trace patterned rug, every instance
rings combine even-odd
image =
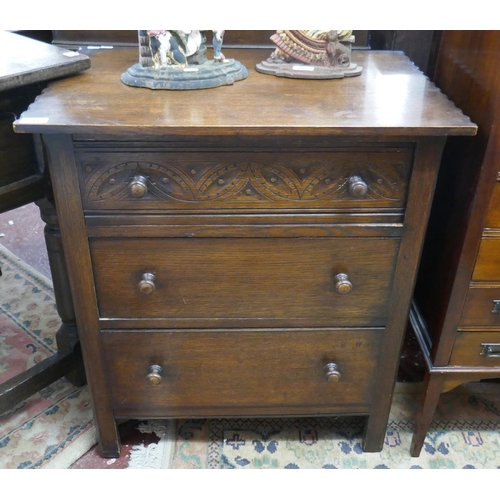
[[[86,388],[77,388],[65,380],[61,379],[0,416],[0,469],[29,468],[66,468],[87,451],[96,441],[89,395]],[[27,265],[0,244],[0,267],[2,271],[0,278],[0,384],[56,352],[55,335],[60,325],[60,320],[57,314],[52,286],[49,280]]]
[[[221,420],[217,419],[143,422],[138,429],[145,433],[155,433],[159,439],[157,443],[135,446],[130,453],[129,468],[146,469],[402,469],[500,469],[500,389],[499,384],[485,384],[469,384],[449,393],[443,394],[420,456],[414,459],[409,454],[413,425],[412,418],[416,409],[417,392],[396,392],[393,403],[384,447],[381,453],[363,453],[361,446],[364,418],[240,419]]]

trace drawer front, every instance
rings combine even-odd
[[[490,288],[470,287],[468,293],[461,320],[460,325],[466,327],[479,326],[489,326],[500,327],[500,288]]]
[[[488,228],[500,228],[500,182],[496,182],[493,193],[490,203],[486,218],[485,227]]]
[[[472,280],[475,281],[500,281],[500,238],[483,238],[481,242],[474,269]]]
[[[211,238],[121,239],[90,239],[100,318],[147,318],[171,320],[172,327],[187,325],[180,320],[192,319],[194,325],[202,326],[206,320],[217,320],[221,325],[226,321],[240,319],[245,321],[246,326],[274,325],[285,326],[377,326],[385,324],[393,270],[399,243],[397,239],[323,238],[319,239],[297,238]]]
[[[102,336],[114,407],[118,415],[142,415],[185,416],[205,414],[232,415],[306,413],[354,408],[368,407],[379,361],[382,330],[251,330],[231,331],[211,330],[104,332]],[[160,366],[162,371],[149,369],[152,365]]]
[[[310,209],[400,209],[405,206],[407,186],[411,163],[410,149],[387,149],[369,152],[347,151],[330,153],[316,152],[303,153],[181,152],[76,152],[79,168],[84,208],[88,210],[146,210],[153,209],[163,211],[229,210]]]
[[[458,332],[456,338],[450,362],[451,365],[459,366],[496,367],[500,367],[500,332],[492,331],[494,332]]]

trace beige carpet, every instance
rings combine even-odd
[[[155,421],[145,422],[138,426],[141,431],[147,433],[154,432],[160,440],[147,446],[137,445],[130,453],[129,467],[136,469],[434,469],[500,469],[500,384],[485,384],[468,384],[442,396],[432,425],[419,458],[412,458],[409,453],[418,392],[406,390],[409,384],[400,384],[394,398],[383,451],[379,453],[363,453],[361,446],[364,418],[250,419]]]

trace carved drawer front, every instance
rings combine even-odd
[[[485,228],[500,228],[500,182],[496,182],[492,197],[491,198],[489,207],[485,223]]]
[[[460,325],[465,327],[480,326],[489,326],[500,327],[500,288],[490,287],[470,287],[462,315]]]
[[[152,318],[165,321],[173,327],[185,326],[188,319],[193,325],[206,326],[210,321],[218,323],[244,321],[246,326],[274,325],[335,326],[385,325],[393,270],[399,243],[398,239],[366,238],[324,238],[318,239],[296,238],[171,238],[159,239],[105,238],[90,240],[99,309],[101,318]]]
[[[474,269],[472,280],[475,281],[500,281],[500,238],[483,238],[481,242]]]
[[[464,366],[493,367],[500,367],[500,331],[482,332],[468,332],[460,331],[457,334],[449,365]]]
[[[124,209],[174,211],[184,210],[287,209],[359,209],[363,210],[384,209],[399,209],[404,208],[412,155],[409,149],[400,148],[366,152],[354,151],[297,153],[233,152],[205,152],[201,153],[181,152],[76,152],[81,179],[82,198],[86,210]]]
[[[111,386],[115,415],[156,416],[174,416],[221,415],[310,414],[315,412],[346,411],[365,412],[371,400],[377,365],[379,361],[382,330],[247,330],[212,330],[104,332],[102,337]]]

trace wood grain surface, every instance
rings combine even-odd
[[[348,135],[393,135],[475,135],[476,128],[412,63],[403,53],[379,51],[355,51],[353,61],[364,68],[359,77],[323,81],[293,80],[260,74],[254,70],[255,64],[270,56],[269,50],[255,50],[227,51],[226,58],[235,57],[247,67],[249,74],[247,79],[230,86],[194,91],[158,91],[127,86],[120,81],[121,74],[138,61],[138,50],[116,48],[112,50],[91,51],[91,69],[80,75],[59,81],[44,92],[44,98],[36,101],[15,124],[16,132],[53,132],[94,134],[157,135],[209,135],[267,134],[315,136],[319,134]]]
[[[213,331],[207,330],[107,332],[102,335],[111,388],[115,414],[186,416],[245,414],[249,415],[310,414],[312,408],[325,413],[356,413],[367,409],[372,399],[380,348],[379,338],[384,330],[263,330]],[[146,379],[151,364],[162,366],[162,383],[156,386],[150,385]],[[328,362],[336,362],[340,375],[338,382],[328,382],[323,369]]]
[[[399,239],[353,238],[318,239],[300,238],[159,238],[153,239],[137,238],[105,239],[91,239],[90,245],[101,319],[137,318],[150,319],[150,327],[157,327],[153,319],[176,325],[196,324],[201,326],[216,322],[221,328],[238,321],[249,326],[258,326],[271,321],[283,325],[306,326],[382,326],[388,316],[388,302]],[[149,295],[142,295],[137,286],[146,272],[156,275],[156,290]],[[346,273],[352,283],[352,292],[340,296],[335,289],[335,276],[340,273]],[[374,254],[378,255],[376,260],[370,257]]]
[[[48,154],[75,305],[103,455],[117,456],[119,439],[115,417],[359,414],[368,416],[363,450],[380,452],[384,439],[408,313],[442,151],[447,135],[475,135],[476,127],[402,53],[355,51],[356,62],[364,67],[362,76],[331,81],[308,81],[277,78],[256,73],[253,66],[270,55],[268,50],[226,51],[249,67],[249,78],[231,86],[203,91],[170,92],[126,87],[119,75],[137,61],[138,51],[122,48],[92,52],[92,70],[51,85],[16,123],[16,131],[42,133]],[[151,363],[164,366],[165,385],[145,387]],[[354,174],[358,193],[366,181],[371,197],[352,200],[345,183]],[[324,366],[336,362],[342,378],[334,384],[326,382]],[[376,174],[367,179],[365,164],[377,165]],[[149,379],[161,376],[154,370]]]

